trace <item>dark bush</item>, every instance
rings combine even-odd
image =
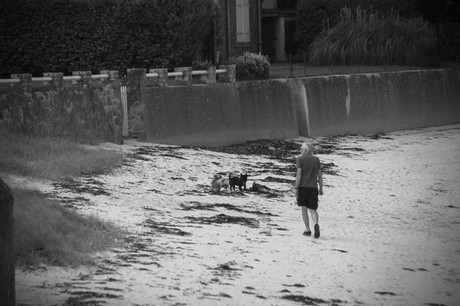
[[[340,3],[341,3],[346,1],[328,0],[302,0],[298,2],[297,9],[297,18],[295,38],[300,49],[306,51],[311,42],[320,34],[327,25],[327,23],[334,19],[340,8]]]
[[[298,50],[299,47],[297,42],[295,39],[296,20],[290,20],[285,22],[285,52],[288,54],[296,54]]]
[[[455,62],[460,63],[460,27],[450,29],[446,29],[442,26],[437,27],[437,35],[438,41],[437,39],[438,44],[437,45],[438,55],[441,60],[447,62]]]
[[[0,11],[0,73],[3,78],[8,77],[12,73],[31,73],[38,76],[45,72],[63,72],[67,75],[73,71],[86,70],[97,74],[101,69],[118,70],[122,73],[128,68],[149,68],[179,66],[190,66],[195,59],[204,60],[212,58],[210,51],[213,12],[211,2],[205,0],[48,0],[17,0],[13,1],[2,1]]]

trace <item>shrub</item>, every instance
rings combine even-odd
[[[269,77],[270,64],[268,56],[264,55],[261,55],[245,51],[243,55],[236,58],[229,59],[230,64],[236,64],[236,71],[237,77],[252,77],[250,78],[259,77]]]
[[[207,60],[194,60],[192,63],[192,69],[195,70],[206,70],[213,66],[212,62]]]
[[[439,57],[443,60],[447,62],[460,62],[460,32],[456,32],[452,31],[453,32],[447,33],[444,28],[439,28],[437,35],[438,39],[437,41],[438,43],[437,48]]]
[[[348,8],[341,9],[341,21],[329,30],[324,30],[320,36],[309,46],[309,62],[313,65],[357,65],[364,64],[381,65],[385,64],[425,66],[433,64],[433,55],[435,54],[436,38],[434,30],[425,22],[421,19],[408,19],[402,18],[393,11],[386,14],[371,13],[358,7],[355,11]]]

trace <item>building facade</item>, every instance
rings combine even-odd
[[[218,5],[219,11],[218,22],[217,26],[218,30],[217,39],[217,54],[218,62],[222,62],[231,57],[236,57],[242,55],[244,51],[256,53],[261,52],[261,46],[262,42],[261,33],[261,0],[216,0]]]
[[[288,60],[288,51],[286,51],[286,42],[290,39],[286,36],[293,34],[292,30],[295,29],[296,15],[296,11],[295,9],[297,1],[295,0],[263,0],[261,9],[262,49],[262,53],[269,56],[271,62],[284,62]]]
[[[296,15],[296,6],[297,0],[215,0],[219,10],[217,25],[217,47],[216,47],[218,62],[223,62],[232,57],[236,57],[241,55],[246,51],[268,55],[272,62],[284,62],[288,60],[286,49],[286,43],[289,39],[285,37],[292,34],[290,28],[295,27]]]

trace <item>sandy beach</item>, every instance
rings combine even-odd
[[[293,185],[295,174],[294,158],[303,138],[280,141],[259,142],[212,151],[203,148],[168,146],[129,141],[123,146],[104,144],[108,148],[131,152],[122,167],[108,175],[82,177],[63,183],[22,181],[84,214],[91,214],[115,223],[130,233],[122,247],[94,255],[97,262],[95,267],[65,268],[44,266],[32,272],[17,268],[16,289],[18,305],[458,305],[460,298],[460,124],[375,135],[314,138],[309,140],[314,146],[323,166],[325,188],[319,206],[321,237],[317,239],[301,235],[304,230],[299,208],[295,204]],[[249,175],[246,192],[210,193],[211,178],[217,172]],[[267,187],[261,192],[251,191],[253,182]],[[17,184],[21,180],[6,177],[7,184]]]

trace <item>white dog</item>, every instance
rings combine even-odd
[[[211,186],[211,191],[215,193],[220,193],[220,190],[223,188],[228,191],[229,185],[229,181],[228,177],[224,176],[220,174],[215,174],[212,181]]]

